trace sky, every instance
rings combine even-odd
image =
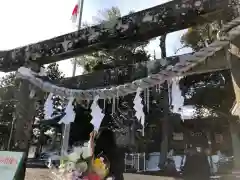
[[[76,26],[73,25],[71,19],[71,14],[75,4],[77,3],[77,0],[0,0],[0,21],[1,25],[0,32],[0,50],[6,50],[33,43],[71,32],[76,30]],[[84,4],[82,22],[92,23],[92,16],[96,16],[98,11],[114,6],[118,6],[123,16],[131,10],[138,11],[158,5],[166,2],[169,0],[85,0]],[[179,31],[174,33],[168,34],[166,42],[167,46],[167,55],[169,56],[174,55],[175,50],[181,47],[180,38],[184,31]],[[72,64],[69,59],[59,63],[61,69],[67,77],[72,75]],[[152,54],[155,49],[157,58],[160,58],[159,40],[152,41],[147,48],[148,52]],[[183,49],[177,53],[180,54],[186,53],[190,51],[189,49]],[[82,68],[78,68],[77,73],[78,75],[82,73]],[[4,75],[0,72],[0,76]]]

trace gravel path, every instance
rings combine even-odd
[[[54,180],[50,177],[51,173],[48,169],[41,169],[36,168],[32,169],[27,169],[26,177],[25,180]],[[146,175],[132,174],[129,173],[125,174],[124,175],[125,180],[175,180],[174,178],[164,177],[154,176]]]

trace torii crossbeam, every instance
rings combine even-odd
[[[227,11],[229,1],[225,0],[175,0],[170,2],[128,15],[118,19],[113,22],[108,22],[83,29],[47,40],[7,51],[0,51],[0,71],[8,72],[16,70],[30,60],[35,62],[41,65],[55,62],[82,54],[102,49],[107,49],[116,47],[121,43],[130,43],[147,40],[151,38],[193,26],[201,22],[204,22],[203,16],[206,16],[214,12],[222,10]]]

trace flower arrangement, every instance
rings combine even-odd
[[[85,143],[84,146],[80,147],[74,147],[72,152],[68,154],[66,154],[60,158],[60,166],[58,167],[53,167],[53,173],[55,174],[56,178],[56,179],[63,180],[82,180],[83,175],[87,172],[90,166],[91,153],[88,147],[88,143]]]
[[[72,152],[61,157],[60,161],[60,165],[58,168],[56,167],[53,168],[53,174],[54,174],[56,178],[54,179],[59,180],[102,180],[106,178],[109,172],[110,164],[108,160],[102,156],[99,156],[95,158],[93,156],[92,144],[90,140],[87,144],[86,142],[82,147],[74,147]]]

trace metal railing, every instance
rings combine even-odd
[[[146,162],[145,153],[125,153],[125,172],[131,171],[142,172],[146,171]]]

